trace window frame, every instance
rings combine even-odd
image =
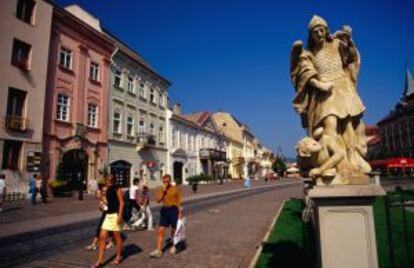
[[[56,105],[56,119],[63,122],[70,122],[70,102],[71,100],[69,96],[65,94],[61,93],[59,93],[57,94]],[[62,102],[60,97],[62,97],[66,99],[67,100]],[[63,114],[66,114],[66,118],[64,118]]]
[[[128,115],[126,121],[126,131],[128,136],[133,137],[135,136],[134,131],[134,117],[132,115]],[[129,120],[130,119],[132,120]]]
[[[37,4],[36,1],[32,0],[17,0],[16,5],[16,18],[21,21],[30,25],[34,25],[35,23],[35,12]],[[27,8],[30,8],[26,5],[30,4],[28,3],[32,4],[30,12],[30,17],[28,21],[27,19]],[[20,9],[21,7],[21,11]]]
[[[99,113],[99,109],[98,105],[97,105],[93,103],[88,103],[87,123],[87,126],[93,128],[98,128]],[[93,112],[91,109],[91,107],[94,107],[95,109]],[[91,124],[92,123],[94,124]]]
[[[20,69],[25,71],[29,71],[30,70],[30,66],[32,53],[32,45],[25,42],[19,39],[15,38],[13,40],[11,63],[11,64],[16,67]],[[24,50],[27,49],[27,51]]]
[[[99,82],[100,82],[100,64],[94,61],[90,61],[89,76],[89,77],[92,81]]]
[[[122,134],[121,124],[122,116],[121,112],[117,111],[114,111],[112,115],[112,132],[116,134]],[[119,118],[117,118],[116,119],[115,114],[118,114],[119,116]],[[115,129],[115,126],[117,126],[117,129]],[[117,124],[114,123],[117,122]]]
[[[60,46],[59,53],[59,66],[60,66],[65,69],[69,70],[73,70],[73,51],[70,49],[64,46]]]

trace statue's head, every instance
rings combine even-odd
[[[327,23],[323,18],[316,15],[314,15],[310,21],[308,27],[309,32],[308,43],[308,48],[312,50],[312,48],[316,45],[320,44],[328,40],[329,36],[328,24]]]
[[[314,139],[309,137],[305,137],[299,141],[296,147],[297,152],[299,156],[303,158],[310,157],[314,154],[318,152],[322,149],[322,147],[320,143]]]

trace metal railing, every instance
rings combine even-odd
[[[152,134],[145,132],[138,132],[137,135],[137,140],[138,144],[145,145],[156,145],[156,136]]]
[[[5,126],[9,129],[15,131],[20,131],[25,132],[23,131],[28,131],[30,128],[29,120],[25,117],[14,115],[7,115],[5,118]]]

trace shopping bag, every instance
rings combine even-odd
[[[184,216],[183,218],[179,219],[178,220],[176,229],[173,240],[173,244],[176,245],[180,243],[185,241],[185,222],[186,220]]]

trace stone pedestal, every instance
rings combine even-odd
[[[317,186],[309,190],[308,194],[314,209],[313,219],[319,251],[319,267],[326,268],[378,268],[377,248],[376,243],[372,204],[375,197],[385,195],[385,193],[381,186],[377,185],[336,185],[334,186]]]

